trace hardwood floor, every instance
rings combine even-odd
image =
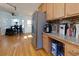
[[[21,35],[9,36],[0,36],[0,56],[50,56],[50,54],[47,54],[43,49],[35,50],[32,45],[31,42],[32,37],[30,36],[29,35],[29,34],[25,35]]]

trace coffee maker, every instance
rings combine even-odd
[[[44,32],[49,33],[53,32],[52,31],[52,24],[48,23],[47,22],[44,26]]]

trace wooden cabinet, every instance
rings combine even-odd
[[[66,6],[66,16],[70,16],[75,15],[79,13],[79,3],[67,3]]]
[[[42,4],[41,4],[38,9],[38,11],[42,11]]]
[[[48,53],[50,53],[50,43],[49,39],[47,35],[43,35],[43,46],[44,50]]]
[[[72,44],[66,43],[65,46],[65,55],[68,56],[79,56],[79,46],[74,45]]]
[[[64,17],[64,12],[65,6],[64,8],[64,3],[54,3],[54,18],[56,19],[62,17]]]
[[[47,4],[46,3],[42,3],[44,4],[41,4],[39,8],[37,9],[42,12],[46,12],[47,8]]]
[[[45,3],[43,3],[42,6],[42,12],[46,12],[47,8],[47,4]]]
[[[47,13],[46,14],[46,19],[48,20],[52,20],[57,19],[61,17],[65,17],[72,16],[79,14],[79,3],[42,3],[38,9],[39,11]]]
[[[54,17],[54,7],[53,9],[54,5],[53,3],[48,3],[47,6],[47,20],[52,20]]]
[[[39,11],[47,13],[46,14],[46,19],[48,20],[52,20],[56,19],[60,17],[63,17],[65,12],[64,13],[65,6],[64,8],[64,3],[45,3],[41,4],[39,8],[38,7]]]

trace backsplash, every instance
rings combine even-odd
[[[79,35],[78,31],[79,33],[78,29],[79,31],[79,16],[72,16],[74,17],[70,17],[57,20],[49,22],[50,23],[52,24],[52,32],[58,33],[64,35],[72,37],[73,36],[77,38],[78,40]]]

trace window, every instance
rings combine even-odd
[[[32,29],[32,20],[27,20],[27,33],[31,33]]]
[[[27,20],[27,24],[30,25],[32,24],[32,21],[31,20]]]
[[[14,26],[16,23],[17,21],[19,26],[19,19],[12,19],[12,25]]]
[[[22,20],[22,28],[24,28],[24,20]]]

